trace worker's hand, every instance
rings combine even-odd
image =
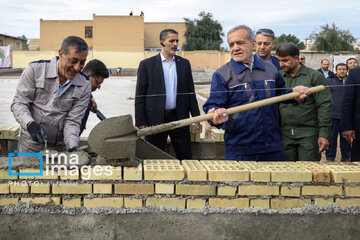
[[[93,112],[95,112],[95,111],[97,108],[97,104],[94,98],[89,99],[91,100],[90,110]]]
[[[196,123],[195,124],[195,129],[193,129],[193,133],[198,133],[200,130],[201,126],[200,122]]]
[[[347,131],[344,131],[342,132],[342,136],[346,139],[349,144],[351,145],[353,140],[353,139],[357,138],[355,136],[355,131],[351,130]]]
[[[328,148],[329,144],[328,140],[326,138],[320,137],[318,139],[318,143],[319,151],[320,153],[324,151]]]
[[[145,125],[141,125],[143,126],[138,126],[138,129],[142,129],[148,127]]]
[[[29,132],[31,136],[33,141],[36,141],[43,144],[46,142],[44,141],[48,139],[48,136],[45,130],[37,123],[33,121],[28,123],[27,129]]]
[[[228,116],[227,111],[225,108],[220,108],[216,110],[213,108],[209,110],[208,113],[213,113],[214,111],[214,116],[212,120],[212,122],[214,125],[218,125],[223,123],[227,121],[228,120]]]
[[[310,89],[307,87],[300,85],[301,86],[297,86],[292,89],[293,92],[299,92],[301,95],[299,97],[295,98],[296,101],[300,101],[306,98],[310,93]]]

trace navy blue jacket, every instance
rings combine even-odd
[[[270,63],[259,60],[257,57],[253,57],[253,65],[251,69],[242,64],[232,60],[217,70],[214,74],[212,79],[210,96],[204,105],[203,109],[206,113],[212,108],[229,108],[291,92],[291,89],[286,89],[284,80],[274,65]],[[229,116],[229,120],[220,127],[225,130],[224,140],[226,149],[231,149],[231,153],[235,150],[241,154],[254,154],[272,152],[282,150],[281,135],[278,118],[278,103],[250,110]]]
[[[271,60],[270,63],[271,63],[276,67],[278,71],[282,70],[282,68],[280,66],[278,58],[274,56],[271,56]],[[256,54],[254,54],[258,57],[257,58],[263,61],[266,61],[264,60],[259,56]]]
[[[344,81],[340,79],[339,79],[337,75],[336,74],[334,78],[327,78],[328,84],[330,87],[331,92],[333,101],[331,118],[340,119],[341,117],[341,107],[344,94],[345,87],[343,87]]]
[[[342,104],[341,127],[342,131],[354,130],[356,132],[360,132],[360,86],[353,86],[353,84],[360,84],[360,66],[350,70],[346,82],[346,86],[349,85],[348,87],[345,87],[344,95]],[[357,139],[360,136],[356,135]]]

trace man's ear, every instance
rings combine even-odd
[[[256,40],[253,40],[252,45],[252,50],[255,51],[256,49]]]
[[[62,58],[64,54],[64,53],[60,48],[58,51],[59,59],[63,59]]]

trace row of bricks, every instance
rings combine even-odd
[[[198,199],[170,198],[162,198],[148,197],[144,202],[142,198],[127,198],[119,197],[97,198],[78,198],[68,199],[57,197],[37,197],[33,198],[20,198],[21,203],[31,201],[35,204],[46,204],[52,201],[56,205],[62,205],[69,208],[81,207],[92,208],[100,207],[125,208],[138,208],[151,206],[171,208],[173,207],[190,209],[201,208],[208,206],[211,208],[239,208],[260,207],[266,209],[285,209],[302,207],[306,204],[311,205],[326,206],[330,203],[336,203],[342,207],[346,207],[350,205],[355,205],[360,206],[360,198],[348,199],[321,198],[307,199],[254,199],[242,198],[232,199],[220,198]],[[10,204],[17,205],[19,200],[18,198],[0,198],[0,206],[4,206]]]
[[[74,183],[73,185],[69,184],[53,185],[52,186],[48,183],[39,183],[30,185],[26,182],[20,182],[22,183],[0,184],[0,194],[21,193],[48,194],[92,194],[142,194],[146,195],[161,194],[172,194],[190,196],[263,196],[286,196],[290,197],[311,196],[343,196],[343,186],[304,186],[300,187],[296,186],[247,185],[233,186],[198,185],[158,183],[154,184],[82,184]],[[360,197],[360,186],[346,186],[344,189],[344,196],[351,197]]]
[[[11,126],[13,127],[5,126],[0,126],[0,139],[14,139],[18,136],[20,131],[20,127],[18,126]]]
[[[144,160],[144,166],[140,165],[134,168],[126,167],[112,167],[112,175],[108,176],[105,172],[100,171],[96,174],[99,169],[103,169],[106,166],[94,166],[92,170],[84,170],[81,174],[77,171],[74,175],[69,171],[61,170],[59,178],[56,171],[54,175],[45,172],[44,176],[20,176],[19,179],[37,179],[84,180],[120,180],[139,181],[143,180],[160,181],[172,180],[175,181],[181,181],[186,177],[188,181],[231,181],[274,182],[308,182],[329,183],[331,180],[336,183],[360,183],[360,165],[356,163],[348,164],[339,163],[335,164],[323,164],[312,162],[298,162],[294,163],[286,162],[247,162],[225,161],[208,161],[186,160],[181,162],[178,160]],[[16,176],[8,176],[8,170],[0,170],[0,179],[5,180],[14,180],[19,178]],[[38,172],[38,169],[21,169],[19,173],[29,173]]]

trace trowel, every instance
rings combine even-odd
[[[130,159],[135,158],[136,146],[136,142],[139,137],[151,135],[163,132],[190,125],[199,122],[213,119],[214,113],[209,113],[207,114],[198,116],[158,125],[140,129],[134,127],[131,115],[125,115],[116,117],[108,118],[102,121],[93,128],[88,138],[89,145],[93,151],[108,160],[119,159]],[[240,112],[264,106],[293,99],[299,97],[301,93],[295,92],[278,96],[227,109],[229,115]],[[325,90],[325,86],[320,85],[309,89],[311,94]]]

